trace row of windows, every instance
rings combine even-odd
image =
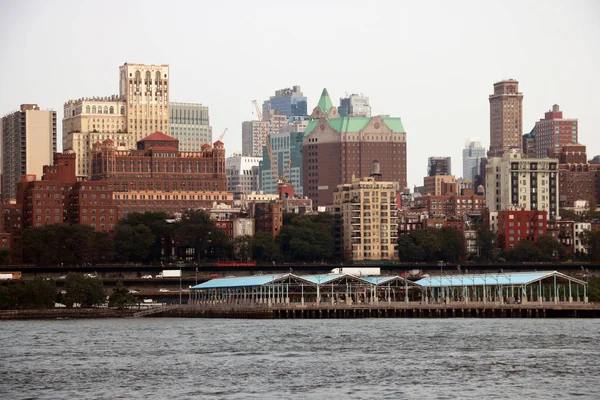
[[[87,105],[86,108],[86,114],[115,114],[115,110],[114,106],[100,106],[92,105],[94,106]],[[121,106],[120,109],[120,113],[121,115],[125,115],[125,106]]]

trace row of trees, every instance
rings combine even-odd
[[[194,249],[195,259],[199,262],[223,259],[248,260],[252,259],[260,262],[283,261],[299,261],[304,262],[328,260],[332,259],[334,246],[333,231],[333,217],[327,214],[309,215],[285,214],[283,222],[283,228],[275,241],[269,233],[257,232],[255,236],[239,237],[231,241],[225,231],[215,227],[208,214],[200,210],[188,210],[176,221],[170,220],[167,214],[160,212],[132,213],[122,219],[112,233],[96,232],[90,227],[85,225],[59,224],[25,230],[22,241],[23,262],[44,265],[81,265],[87,263],[131,262],[146,263],[166,261],[164,251],[174,245],[182,257],[186,249]]]
[[[518,243],[513,249],[503,252],[499,250],[497,235],[484,226],[480,226],[477,231],[477,241],[478,255],[473,257],[476,261],[491,262],[503,261],[524,262],[557,262],[575,259],[585,261],[600,263],[600,231],[587,231],[580,239],[588,253],[571,254],[569,249],[551,236],[540,237],[536,242],[525,240]],[[464,238],[461,232],[451,227],[445,227],[440,229],[430,228],[415,231],[408,235],[400,237],[398,243],[400,261],[409,262],[434,262],[438,261],[457,262],[466,259]]]
[[[84,276],[83,274],[70,272],[66,277],[64,291],[58,292],[56,282],[52,280],[37,277],[30,281],[12,281],[7,284],[0,286],[0,309],[40,309],[53,308],[57,302],[72,308],[75,304],[85,308],[95,306],[105,302],[104,288],[102,281],[98,278]]]

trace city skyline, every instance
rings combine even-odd
[[[542,7],[532,2],[509,2],[490,19],[486,7],[475,2],[461,2],[456,5],[437,4],[438,13],[430,14],[431,5],[384,3],[306,3],[305,9],[291,5],[268,2],[231,6],[186,4],[190,12],[178,13],[179,7],[138,7],[134,4],[118,5],[124,11],[118,14],[86,4],[62,2],[63,7],[51,7],[41,2],[27,7],[11,0],[2,5],[0,50],[13,61],[5,64],[0,79],[4,92],[0,102],[0,114],[5,115],[26,103],[36,103],[43,109],[57,109],[58,144],[62,143],[62,107],[66,101],[88,96],[107,96],[118,92],[118,67],[125,63],[166,64],[170,66],[170,101],[200,103],[209,107],[211,123],[215,132],[230,128],[224,140],[228,156],[241,149],[241,122],[256,118],[251,101],[255,99],[261,104],[281,88],[301,85],[309,110],[315,107],[324,86],[336,100],[348,93],[362,93],[370,98],[373,115],[386,114],[401,117],[408,134],[408,186],[419,185],[426,174],[426,159],[437,154],[447,155],[460,162],[464,140],[469,137],[481,137],[483,146],[489,147],[489,97],[495,82],[511,78],[519,80],[519,91],[523,93],[523,133],[529,132],[551,104],[558,104],[579,121],[579,142],[587,146],[590,159],[600,153],[600,122],[595,118],[594,97],[600,86],[593,73],[600,68],[600,44],[593,39],[600,36],[600,28],[593,23],[600,13],[600,6],[592,2],[551,2]],[[299,32],[271,21],[294,12],[298,18],[314,19],[313,7],[318,7],[327,35],[318,29],[304,28]],[[296,63],[272,63],[269,58],[260,56],[260,50],[277,50],[308,48]],[[203,44],[206,57],[200,58],[172,39],[183,35],[215,38]],[[126,18],[134,9],[141,20],[163,16],[167,22],[159,31],[153,25],[132,27]],[[349,62],[327,62],[333,44],[339,52],[361,50],[366,55]],[[338,34],[353,24],[360,25],[364,35],[348,43],[339,40]],[[210,15],[205,24],[186,23],[198,6]],[[136,40],[132,46],[116,45],[135,30],[144,41]],[[93,31],[99,31],[105,30],[93,49],[89,46]],[[403,15],[403,26],[398,30],[393,28],[396,15]],[[373,53],[386,58],[386,63],[373,63]],[[398,48],[398,56],[389,55],[389,48]],[[94,30],[88,30],[89,19],[95,20]],[[223,26],[221,15],[227,15],[227,27]],[[253,59],[251,63],[239,64],[240,59]],[[69,32],[90,32],[84,35],[73,35]],[[46,62],[60,57],[61,63]]]

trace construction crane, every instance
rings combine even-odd
[[[279,182],[277,183],[281,183],[285,184],[286,182],[286,176],[288,171],[289,173],[289,169],[291,165],[292,159],[291,161],[291,157],[284,171],[282,176],[281,177]]]
[[[277,183],[280,183],[280,178],[278,172],[277,164],[273,157],[271,145],[269,140],[269,136],[266,127],[262,124],[261,124],[262,136],[264,140],[265,145],[267,148],[267,150],[270,161],[272,172],[274,176]],[[261,123],[263,119],[257,100],[252,100],[255,107],[258,119]]]
[[[224,136],[228,130],[228,128],[225,128],[221,134],[218,139],[218,141],[223,141],[221,140],[225,137]]]

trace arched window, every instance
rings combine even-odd
[[[160,81],[160,73],[158,70],[155,75],[155,77],[158,84],[158,81]]]
[[[140,83],[139,82],[141,79],[141,75],[140,71],[136,71],[135,76],[136,83]]]
[[[125,115],[125,107],[123,106],[122,105],[120,111],[121,115]]]
[[[108,106],[104,106],[104,114],[108,114]]]
[[[92,113],[95,114],[96,112],[96,106],[94,106],[96,105],[92,106]]]
[[[86,107],[86,114],[89,114],[90,112],[90,107],[88,104]]]
[[[112,106],[110,106],[109,112],[110,114],[114,114],[114,107]]]
[[[151,73],[150,71],[146,71],[145,78],[147,84],[149,84],[151,80]]]

